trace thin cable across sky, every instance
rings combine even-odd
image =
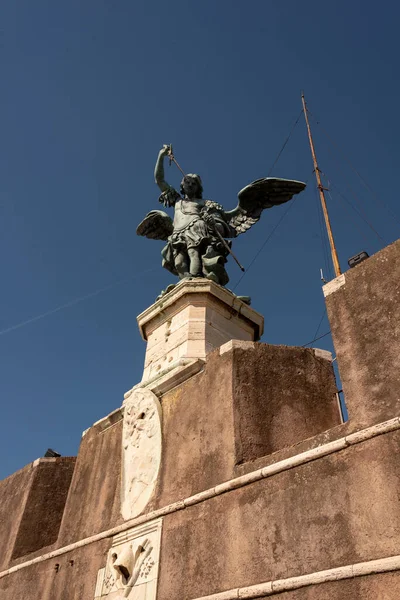
[[[156,271],[158,267],[156,267],[136,274],[135,275],[123,278],[101,288],[72,300],[31,318],[9,327],[0,331],[0,335],[6,334],[49,316],[58,312],[64,309],[75,305],[88,299],[98,295],[117,286],[128,282],[138,278],[145,274]]]

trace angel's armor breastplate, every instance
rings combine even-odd
[[[174,231],[179,231],[185,229],[194,221],[199,219],[201,211],[204,208],[205,204],[204,200],[200,199],[179,199],[175,204],[175,210],[174,219],[173,223]]]

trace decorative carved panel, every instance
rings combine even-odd
[[[162,520],[159,519],[150,523],[129,530],[114,537],[112,545],[108,553],[106,566],[98,571],[95,593],[95,600],[105,599],[110,600],[155,600],[156,596]]]
[[[147,504],[155,488],[161,460],[161,407],[157,397],[149,389],[139,388],[134,390],[125,402],[124,420],[123,427],[121,508],[122,516],[127,520],[139,515]]]

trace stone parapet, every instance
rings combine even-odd
[[[189,496],[232,478],[237,467],[287,448],[341,424],[341,417],[336,397],[336,387],[331,361],[317,357],[314,350],[239,341],[231,341],[207,356],[203,370],[162,396],[162,462],[157,493],[152,502],[152,507],[157,508],[182,497]]]
[[[350,421],[362,427],[385,420],[400,412],[400,371],[399,367],[400,347],[400,239],[324,286],[325,300],[344,393]]]
[[[0,569],[12,561],[16,561],[26,555],[49,547],[57,541],[61,522],[69,488],[75,465],[75,457],[59,457],[55,458],[39,458],[16,473],[0,482],[0,536],[4,543],[4,550],[0,556]]]
[[[269,596],[269,590],[280,599],[297,600],[301,597],[314,600],[376,600],[383,589],[387,600],[398,600],[400,557],[398,553],[398,461],[393,460],[400,444],[398,418],[299,455],[288,461],[277,462],[274,469],[269,468],[226,482],[195,496],[178,501],[91,537],[25,562],[0,573],[0,597],[35,600],[94,598],[96,586],[106,561],[118,543],[152,527],[156,519],[162,519],[163,530],[157,600],[218,600]],[[305,586],[304,592],[295,592]],[[109,600],[115,597],[111,591]]]

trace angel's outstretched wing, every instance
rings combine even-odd
[[[229,224],[238,235],[246,231],[260,219],[262,211],[276,205],[282,204],[290,200],[294,195],[299,193],[305,189],[306,184],[302,182],[291,180],[272,178],[264,178],[255,181],[244,188],[238,194],[238,206],[232,211],[225,212],[225,217]]]
[[[158,210],[150,211],[138,226],[136,232],[138,235],[146,237],[149,239],[162,240],[166,241],[173,231],[173,222],[167,213]]]

